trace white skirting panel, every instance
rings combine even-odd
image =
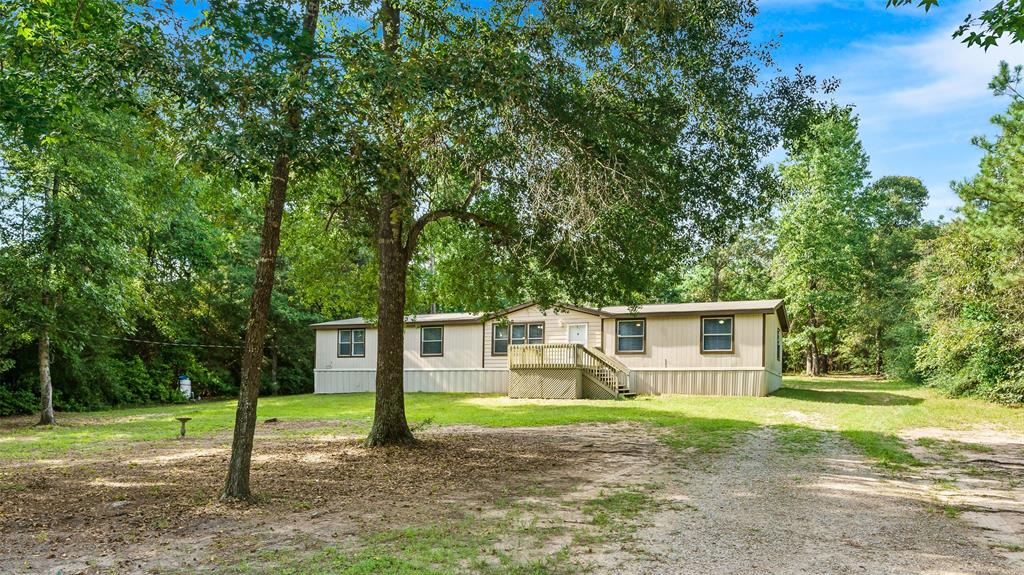
[[[503,369],[447,369],[413,370],[406,369],[404,373],[404,391],[409,392],[447,392],[470,393],[507,393],[508,371]],[[315,370],[314,379],[314,393],[351,393],[375,391],[375,369],[366,370]]]
[[[767,388],[767,393],[773,393],[781,387],[782,377],[781,375],[769,371],[765,371],[766,384]]]
[[[634,369],[631,373],[631,387],[636,393],[656,395],[667,394],[722,396],[763,396],[769,393],[764,369],[710,369],[688,370],[652,370]]]

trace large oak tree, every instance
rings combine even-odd
[[[298,265],[307,291],[332,300],[333,309],[364,312],[378,324],[375,418],[367,446],[411,443],[403,399],[403,316],[431,286],[445,285],[444,303],[492,310],[499,301],[529,297],[548,303],[559,300],[594,303],[641,301],[650,289],[650,279],[686,253],[697,238],[713,235],[747,216],[770,209],[779,192],[774,173],[761,159],[804,119],[814,81],[802,76],[761,81],[774,72],[766,47],[751,45],[748,36],[756,5],[745,0],[644,2],[498,1],[485,8],[439,0],[382,1],[365,18],[333,38],[331,56],[346,75],[334,125],[347,147],[296,213],[302,215],[292,246],[306,261]]]

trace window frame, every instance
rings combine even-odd
[[[494,322],[492,325],[492,330],[491,353],[492,356],[508,356],[508,349],[511,339],[511,324],[503,324],[499,322]],[[507,329],[505,338],[496,338],[496,332],[499,327],[503,327]],[[496,342],[500,339],[505,342],[505,352],[498,352],[496,349]]]
[[[508,346],[515,345],[535,345],[544,344],[546,340],[546,322],[510,322],[503,324],[499,322],[492,323],[491,346],[491,355],[502,357],[508,355]],[[523,327],[523,335],[521,343],[513,343],[513,338],[512,336],[514,327]],[[530,338],[530,328],[539,326],[541,330],[541,337],[538,344],[537,338]],[[499,340],[507,341],[505,353],[496,351],[495,342]],[[496,338],[496,330],[500,327],[507,327],[507,338]]]
[[[710,315],[708,316],[700,316],[700,354],[735,354],[736,323],[734,315]],[[719,320],[722,319],[728,319],[730,322],[730,332],[727,334],[705,334],[704,328],[706,320]],[[718,336],[729,335],[730,346],[729,349],[715,350],[709,350],[705,349],[705,335]]]
[[[532,322],[530,323],[526,323],[526,345],[541,345],[545,343],[546,337],[546,326],[544,322]],[[540,342],[534,341],[538,338],[531,338],[530,332],[532,327],[538,327],[539,325],[541,332]]]
[[[509,322],[509,345],[525,345],[528,340],[528,324]],[[517,327],[522,327],[522,338],[518,338],[514,337],[515,329]],[[521,339],[521,342],[515,343],[516,339]]]
[[[776,342],[777,361],[780,365],[780,372],[781,370],[782,355],[781,334],[782,336],[781,328],[777,327]]]
[[[344,328],[337,330],[336,353],[336,358],[361,358],[366,356],[366,328]],[[362,332],[363,336],[363,354],[354,354],[354,332]],[[346,355],[342,355],[341,350],[341,333],[346,332],[350,333],[348,345],[350,346],[350,353]]]
[[[420,357],[444,357],[445,337],[443,324],[438,324],[436,325],[421,325],[419,331],[419,351]],[[424,353],[423,345],[426,341],[432,343],[440,341],[441,345],[441,349],[440,353]],[[440,329],[441,333],[440,340],[424,340],[424,329]]]
[[[646,328],[646,318],[622,318],[616,319],[615,326],[615,355],[628,354],[646,354],[646,348],[647,331]],[[621,336],[619,326],[623,322],[641,322],[643,333],[639,336],[634,335],[626,336]],[[641,338],[641,350],[622,350],[620,346],[620,340],[624,337],[630,339]]]

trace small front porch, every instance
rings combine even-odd
[[[514,398],[567,399],[616,399],[636,396],[630,385],[630,370],[624,364],[596,349],[577,343],[561,343],[557,344],[540,344],[510,345],[508,354],[509,364],[508,396]]]

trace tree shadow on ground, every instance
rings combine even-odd
[[[784,387],[776,391],[773,396],[804,401],[861,405],[882,406],[893,406],[916,405],[924,402],[922,398],[912,397],[900,394],[870,391],[834,390],[806,389]]]

